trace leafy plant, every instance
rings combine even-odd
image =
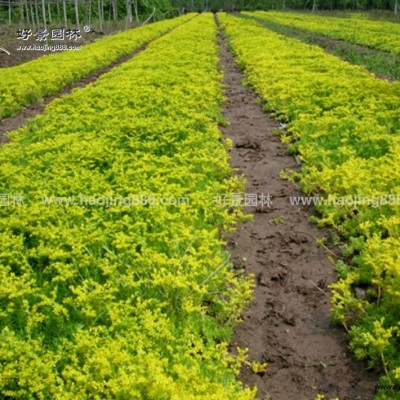
[[[3,397],[55,399],[115,398],[120,399],[173,399],[248,400],[255,398],[255,390],[246,388],[235,379],[244,358],[236,359],[227,352],[233,326],[239,321],[241,312],[251,299],[253,279],[235,271],[223,247],[222,235],[235,227],[243,214],[237,206],[234,211],[217,205],[216,198],[219,193],[244,193],[243,181],[235,179],[218,126],[221,119],[222,84],[218,66],[217,29],[212,15],[204,14],[181,26],[182,19],[160,26],[178,26],[174,31],[151,43],[144,52],[104,75],[95,83],[52,102],[45,113],[11,135],[14,140],[0,148],[0,192],[22,197],[22,201],[0,208],[0,276],[3,284],[0,293],[0,361],[0,392]],[[105,202],[103,198],[137,198],[137,203]],[[185,198],[185,203],[161,203],[162,198]]]
[[[400,270],[399,266],[400,242],[400,199],[398,195],[400,186],[400,134],[399,82],[391,83],[376,79],[364,69],[345,62],[325,52],[320,48],[270,31],[253,20],[220,14],[220,20],[236,56],[246,75],[246,80],[268,105],[268,109],[278,113],[289,121],[289,130],[303,163],[301,172],[285,172],[280,175],[298,181],[304,193],[317,193],[326,200],[317,206],[319,216],[313,219],[321,226],[334,226],[345,247],[345,256],[352,259],[335,263],[340,278],[333,286],[332,315],[335,320],[341,322],[350,334],[352,348],[356,354],[384,367],[386,375],[382,378],[394,385],[399,384],[400,352],[398,327],[400,319]],[[348,35],[352,26],[359,27],[355,40],[365,40],[369,44],[397,53],[399,42],[393,35],[394,24],[382,25],[382,36],[370,34],[376,24],[370,21],[356,20],[337,25],[337,34]],[[322,29],[333,29],[329,22],[323,23],[320,17],[270,12],[250,14],[276,22],[287,21],[294,26],[315,26],[320,33]],[[383,36],[387,39],[379,43]],[[313,21],[321,21],[318,25]]]

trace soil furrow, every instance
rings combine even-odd
[[[303,195],[293,184],[280,178],[280,172],[286,168],[297,169],[296,159],[287,155],[285,147],[272,131],[280,125],[263,112],[259,100],[251,89],[242,85],[243,75],[229,52],[226,38],[220,36],[220,62],[223,73],[227,100],[224,109],[224,117],[231,123],[222,132],[235,143],[231,153],[231,165],[247,178],[246,195],[257,195],[257,206],[246,206],[245,211],[254,215],[253,221],[242,224],[236,232],[229,237],[228,246],[235,268],[254,274],[256,280],[255,297],[254,301],[244,314],[244,321],[236,328],[232,348],[232,352],[237,346],[249,348],[250,359],[268,363],[267,372],[262,375],[253,373],[248,366],[242,370],[240,378],[246,385],[258,387],[258,397],[262,399],[283,400],[313,400],[318,393],[325,394],[327,399],[338,397],[342,400],[372,400],[378,371],[369,371],[364,364],[355,361],[348,350],[346,334],[342,328],[333,324],[329,319],[330,301],[329,284],[335,280],[333,268],[329,261],[327,252],[316,244],[316,238],[332,235],[329,230],[322,231],[312,224],[309,217],[314,211],[313,207],[291,205],[289,198]]]

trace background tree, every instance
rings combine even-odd
[[[151,17],[151,21],[175,16],[185,12],[198,12],[209,10],[216,12],[222,10],[233,12],[244,10],[271,10],[294,9],[323,10],[344,9],[372,9],[391,10],[397,16],[399,12],[399,0],[96,0],[73,0],[0,0],[0,24],[8,24],[17,23],[22,26],[30,27],[34,29],[56,24],[59,26],[80,28],[83,23],[90,25],[94,24],[98,30],[103,31],[106,20],[115,24],[119,21],[125,21],[126,27],[141,24]]]

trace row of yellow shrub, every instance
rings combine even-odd
[[[311,32],[324,35],[333,39],[343,40],[348,42],[365,46],[393,53],[400,54],[400,46],[399,23],[380,21],[375,21],[358,18],[343,18],[311,15],[302,13],[261,12],[244,13],[244,15],[255,16],[270,21]]]
[[[373,363],[382,363],[387,374],[381,379],[384,385],[393,385],[400,382],[400,220],[400,82],[391,83],[376,79],[361,67],[350,65],[314,46],[273,33],[251,20],[221,14],[220,18],[238,62],[244,70],[247,82],[263,97],[266,109],[288,125],[283,141],[290,143],[290,151],[298,154],[304,163],[301,174],[285,173],[300,181],[303,191],[315,195],[330,196],[330,200],[317,207],[322,215],[318,221],[320,225],[330,224],[335,227],[346,242],[345,257],[353,262],[338,261],[339,282],[334,285],[333,304],[333,316],[350,328],[351,346],[359,358],[367,358]],[[378,398],[390,398],[394,393],[381,393]]]
[[[254,390],[244,389],[235,376],[243,358],[230,356],[226,345],[231,338],[232,328],[251,295],[252,281],[234,273],[228,253],[222,250],[221,234],[234,226],[241,214],[216,204],[216,194],[243,191],[243,183],[234,178],[227,159],[227,145],[218,128],[221,118],[222,85],[218,65],[215,22],[209,13],[192,20],[150,44],[146,51],[100,78],[97,82],[53,102],[42,115],[11,135],[14,140],[0,149],[0,193],[10,193],[10,207],[0,207],[0,270],[2,286],[0,293],[0,396],[21,399],[103,399],[248,400],[254,398]],[[120,204],[103,205],[44,203],[43,198],[73,197],[78,201],[79,196],[99,198],[126,198],[138,195],[188,198],[189,202],[178,205],[147,204],[127,206]]]
[[[194,17],[193,13],[179,18],[159,22],[123,32],[84,46],[81,51],[66,51],[55,54],[46,55],[32,61],[13,67],[0,69],[0,120],[13,114],[28,105],[45,97],[58,92],[66,86],[95,71],[107,66],[121,57],[131,53],[143,45]]]

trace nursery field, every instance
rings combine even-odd
[[[345,63],[326,53],[322,50],[268,31],[255,22],[223,15],[221,19],[239,63],[244,70],[247,81],[265,101],[265,109],[287,125],[281,139],[288,143],[290,152],[299,156],[303,163],[302,172],[285,171],[284,176],[299,183],[304,193],[324,196],[326,200],[316,205],[322,217],[314,219],[320,226],[327,225],[336,227],[339,241],[344,240],[343,255],[335,264],[340,280],[333,285],[333,316],[345,326],[351,337],[350,345],[357,357],[381,363],[387,375],[382,379],[390,386],[400,379],[399,349],[399,303],[400,272],[398,263],[399,245],[399,197],[398,160],[400,121],[400,84],[381,81],[373,77],[362,68]]]
[[[338,39],[365,46],[398,54],[400,54],[400,34],[399,23],[388,22],[384,21],[374,21],[356,17],[348,18],[342,18],[322,16],[316,16],[308,14],[285,13],[273,12],[256,12],[243,14],[252,15],[293,27],[324,35],[334,39]]]
[[[0,119],[7,117],[26,106],[60,90],[69,84],[101,68],[110,64],[122,56],[128,54],[182,23],[192,16],[188,15],[184,17],[166,21],[117,34],[91,44],[84,47],[82,51],[68,51],[58,54],[48,55],[21,65],[1,70],[0,91]]]
[[[326,51],[352,64],[364,66],[377,77],[391,81],[400,79],[400,36],[399,23],[386,21],[370,20],[368,15],[358,14],[347,14],[342,18],[330,16],[326,13],[318,15],[301,13],[263,12],[243,12],[240,16],[255,20],[274,32],[303,41],[308,44],[320,46]]]
[[[267,20],[395,54],[400,52],[399,24],[358,18],[323,17],[289,13],[260,12],[232,15],[220,12],[187,15],[119,33],[87,45],[80,51],[58,53],[0,70],[0,124],[5,124],[6,142],[0,145],[0,372],[0,398],[11,399],[63,399],[236,400],[265,399],[334,400],[357,399],[400,400],[400,83],[376,78],[365,67],[349,63],[317,47],[269,29],[258,20]],[[33,119],[22,118],[24,110],[47,100],[52,99]],[[85,80],[106,66],[110,69],[86,84]],[[81,86],[66,94],[62,91],[73,82]]]

